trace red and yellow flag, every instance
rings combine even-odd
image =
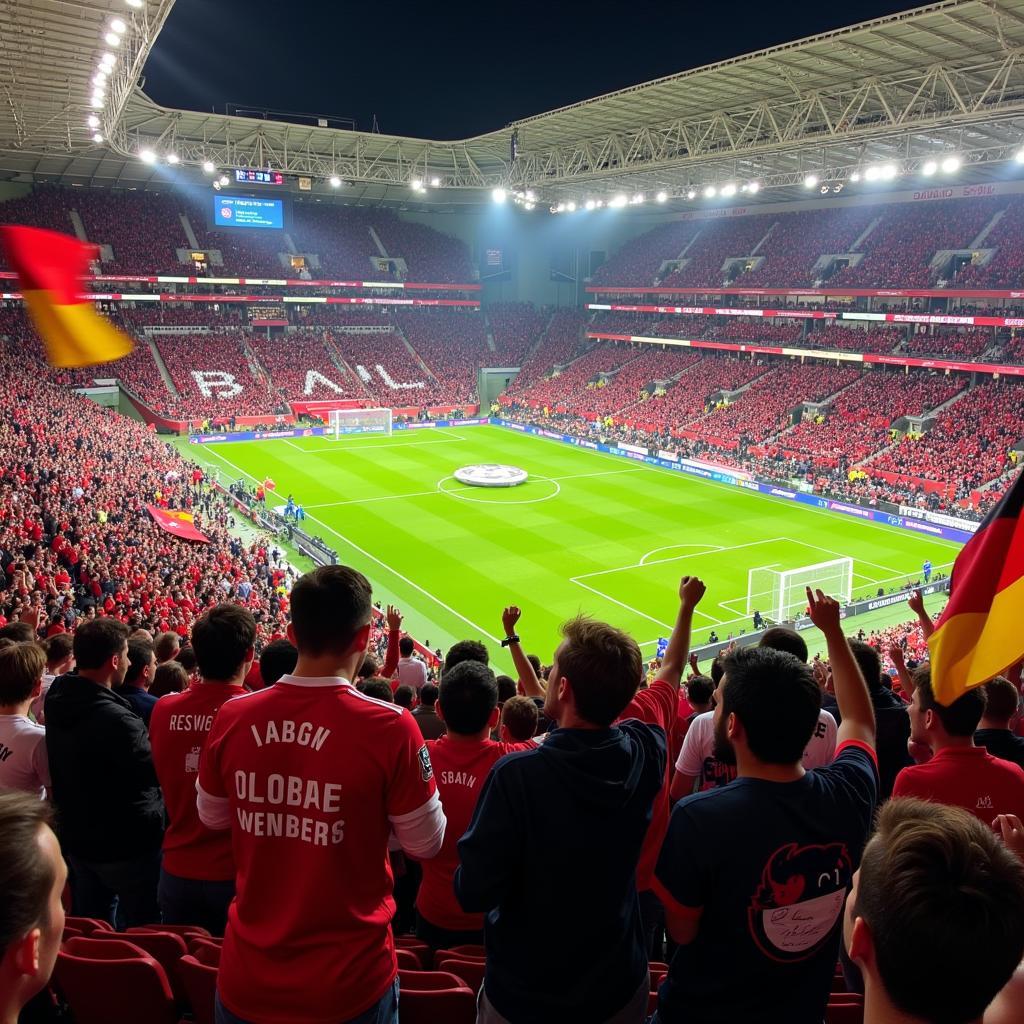
[[[158,526],[165,531],[182,539],[204,543],[209,543],[209,538],[195,527],[192,513],[182,510],[165,510],[153,505],[147,505],[146,509]]]
[[[72,237],[51,231],[23,226],[0,226],[0,236],[10,265],[17,274],[24,299],[38,331],[45,344],[50,363],[57,367],[78,367],[113,361],[131,353],[133,341],[97,313],[91,302],[82,296],[82,283],[95,248]]]
[[[982,684],[1005,671],[1024,656],[1024,525],[1021,515],[1024,504],[1024,476],[1023,472],[958,555],[951,576],[950,599],[929,642],[932,686],[937,701],[946,706],[971,688]]]

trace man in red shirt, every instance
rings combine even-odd
[[[223,1024],[364,1024],[397,1024],[397,965],[390,923],[395,911],[387,849],[392,829],[405,852],[417,859],[431,859],[442,847],[445,824],[427,749],[415,721],[405,709],[360,694],[351,683],[366,654],[371,634],[372,594],[369,582],[352,568],[331,564],[304,575],[292,589],[288,638],[300,652],[295,670],[270,687],[230,701],[220,708],[201,759],[198,788],[199,817],[210,828],[231,829],[238,895],[231,905],[218,978],[217,1020]]]
[[[981,686],[969,691],[947,706],[940,705],[934,698],[929,672],[919,669],[915,677],[917,683],[909,710],[911,725],[911,745],[920,744],[930,748],[933,756],[928,762],[903,768],[896,777],[892,794],[894,798],[908,796],[964,808],[989,826],[999,814],[1011,814],[1024,819],[1024,770],[1017,765],[991,756],[985,748],[975,746],[973,737],[985,710],[985,693]]]
[[[469,826],[477,800],[493,764],[506,754],[532,748],[534,742],[510,743],[492,741],[489,737],[498,720],[497,685],[494,674],[488,666],[476,661],[465,661],[449,670],[442,678],[437,706],[438,715],[447,726],[447,735],[426,742],[447,821],[444,843],[440,854],[422,865],[423,875],[417,898],[417,936],[435,949],[483,943],[484,914],[463,912],[455,898],[453,880],[459,861],[457,844]]]
[[[256,625],[250,611],[238,605],[225,603],[208,610],[193,626],[192,643],[197,658],[200,682],[180,693],[168,695],[155,703],[150,720],[150,738],[156,770],[164,796],[170,823],[165,835],[158,897],[164,922],[172,924],[198,923],[218,936],[224,933],[228,907],[235,894],[235,865],[228,832],[209,830],[199,819],[195,796],[200,757],[217,712],[224,702],[245,692],[241,682],[253,661]]]

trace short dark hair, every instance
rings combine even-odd
[[[857,638],[849,637],[848,643],[854,658],[869,689],[877,692],[881,687],[881,677],[882,671],[880,654],[876,648]]]
[[[467,660],[444,672],[440,685],[438,702],[450,733],[469,736],[477,734],[487,726],[498,699],[497,685],[493,671],[485,664],[477,660]]]
[[[724,656],[720,654],[713,659],[710,670],[710,676],[716,689],[724,673]]]
[[[542,664],[540,658],[535,654],[527,654],[526,656],[528,661],[533,668],[539,679],[542,674]]]
[[[285,638],[279,638],[266,645],[259,658],[259,666],[260,674],[264,687],[268,687],[274,684],[284,675],[292,672],[296,667],[298,656],[298,652],[295,646]]]
[[[18,621],[8,623],[0,628],[0,638],[5,639],[9,639],[15,642],[29,642],[35,640],[37,635],[36,632],[29,623]]]
[[[408,636],[402,636],[399,641],[399,651],[402,657],[410,657],[413,655],[415,648],[414,642],[412,638]]]
[[[129,667],[124,679],[125,685],[131,685],[137,682],[145,668],[150,664],[150,660],[154,655],[153,643],[141,637],[136,639],[129,639],[128,651]]]
[[[992,831],[971,814],[958,807],[910,799],[894,799],[881,806],[876,831],[863,853],[853,915],[864,919],[870,930],[879,976],[892,1003],[906,1015],[937,1024],[956,1024],[980,1018],[986,1007],[1007,982],[1024,955],[1024,867]]]
[[[53,827],[52,811],[48,802],[39,799],[38,795],[18,792],[0,793],[0,890],[5,894],[0,904],[0,957],[14,943],[25,937],[33,928],[48,923],[50,894],[55,880],[53,867],[40,856],[38,844],[39,833],[43,826]]]
[[[475,661],[481,663],[485,666],[489,664],[489,654],[485,645],[481,641],[465,640],[453,644],[445,657],[443,671],[447,671],[466,661]]]
[[[194,623],[191,633],[192,644],[196,654],[199,670],[204,680],[230,680],[237,674],[255,643],[257,628],[252,612],[240,605],[224,602],[208,610]]]
[[[158,634],[154,642],[154,651],[159,663],[171,660],[180,647],[180,638],[178,634],[170,631],[166,631]]]
[[[377,678],[372,678],[365,681],[361,686],[361,691],[365,694],[376,699],[390,703],[394,703],[394,701],[391,685],[385,680]]]
[[[786,652],[792,655],[802,662],[806,663],[809,657],[807,645],[803,637],[795,630],[789,627],[781,626],[773,626],[764,632],[757,646]]]
[[[32,697],[46,667],[46,658],[42,646],[34,642],[8,644],[0,649],[0,705],[8,706],[20,704]]]
[[[518,688],[516,680],[507,675],[502,674],[496,676],[496,681],[498,693],[498,703],[503,705],[508,700],[517,695]]]
[[[175,660],[185,668],[187,672],[191,674],[197,668],[197,661],[195,652],[193,648],[189,643],[181,647],[175,656]]]
[[[636,694],[643,671],[643,658],[636,641],[625,632],[607,624],[581,615],[565,623],[561,629],[564,639],[557,656],[559,674],[569,681],[574,697],[577,713],[583,720],[601,727],[611,726]],[[557,678],[551,685],[559,685]]]
[[[314,656],[343,653],[350,648],[359,632],[370,623],[372,612],[372,589],[368,580],[358,570],[342,565],[325,565],[305,574],[295,583],[290,596],[291,619],[297,646],[300,652]]]
[[[434,707],[438,699],[439,689],[436,684],[427,682],[421,687],[419,693],[419,700],[421,705],[428,707]]]
[[[501,724],[507,729],[510,739],[516,742],[524,742],[530,739],[535,735],[539,719],[539,712],[536,704],[532,699],[524,696],[515,696],[506,701],[502,709]]]
[[[378,660],[374,655],[367,653],[364,657],[362,662],[357,670],[357,677],[362,680],[367,680],[377,675],[380,668],[380,664]]]
[[[690,704],[706,704],[710,702],[716,686],[715,682],[707,676],[697,675],[687,683],[687,696]]]
[[[157,698],[163,697],[170,693],[184,692],[188,685],[188,673],[182,664],[174,660],[170,660],[157,665],[149,691],[150,695]]]
[[[401,684],[394,690],[393,697],[393,702],[397,705],[411,710],[415,699],[415,691],[412,686],[405,684]]]
[[[757,646],[737,649],[725,659],[725,684],[719,695],[723,719],[734,713],[743,726],[748,746],[755,757],[766,763],[788,765],[800,761],[818,721],[821,709],[821,693],[809,666],[791,653],[774,648]]]
[[[927,678],[922,678],[917,681],[916,691],[919,695],[919,705],[921,712],[931,710],[936,714],[944,729],[949,735],[963,738],[972,736],[977,729],[985,710],[986,698],[984,687],[976,687],[967,691],[947,706],[938,703],[935,698],[929,673]]]
[[[125,648],[130,632],[128,625],[107,616],[87,621],[78,626],[74,633],[73,648],[77,669],[82,670],[97,670],[113,657],[119,655]]]
[[[65,660],[73,651],[73,637],[71,633],[63,632],[48,637],[43,643],[48,665],[56,665]]]
[[[985,717],[995,721],[1007,723],[1019,709],[1020,695],[1017,689],[1011,681],[1001,676],[997,676],[983,686],[986,700]]]

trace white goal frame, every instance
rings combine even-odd
[[[331,441],[358,434],[370,434],[391,436],[393,431],[393,417],[391,408],[361,408],[357,409],[334,409],[329,411],[327,436]]]
[[[788,570],[781,570],[774,567],[759,567],[748,570],[746,615],[759,611],[764,618],[777,623],[796,618],[807,607],[805,588],[819,589],[846,605],[852,600],[853,580],[853,557],[843,557]]]

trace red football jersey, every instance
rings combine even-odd
[[[415,720],[402,708],[366,697],[345,680],[284,677],[274,686],[238,698],[221,707],[202,758],[199,783],[203,794],[228,800],[237,873],[237,896],[230,908],[218,979],[220,998],[231,1012],[257,1024],[285,1024],[292,1021],[331,1022],[357,1016],[381,998],[398,973],[390,924],[395,908],[387,849],[392,820],[420,810],[436,793],[430,758]]]
[[[892,797],[913,797],[963,808],[976,816],[988,827],[999,814],[1013,814],[1024,819],[1024,769],[1010,762],[991,756],[984,747],[948,747],[939,751],[926,763],[903,768],[896,777]]]
[[[533,748],[535,743],[503,743],[490,740],[469,739],[449,733],[440,739],[426,741],[447,823],[442,850],[436,857],[422,862],[422,878],[417,897],[417,909],[426,920],[440,928],[456,931],[469,931],[483,929],[484,914],[468,914],[462,911],[454,894],[454,876],[459,863],[457,844],[468,828],[480,793],[494,763],[506,754]]]
[[[236,875],[230,833],[208,829],[199,819],[196,803],[196,790],[201,754],[219,708],[229,699],[245,693],[243,687],[216,683],[200,683],[180,693],[169,694],[157,701],[152,710],[149,729],[154,764],[163,793],[169,820],[163,843],[163,866],[169,873],[183,878],[213,881],[233,880]]]

